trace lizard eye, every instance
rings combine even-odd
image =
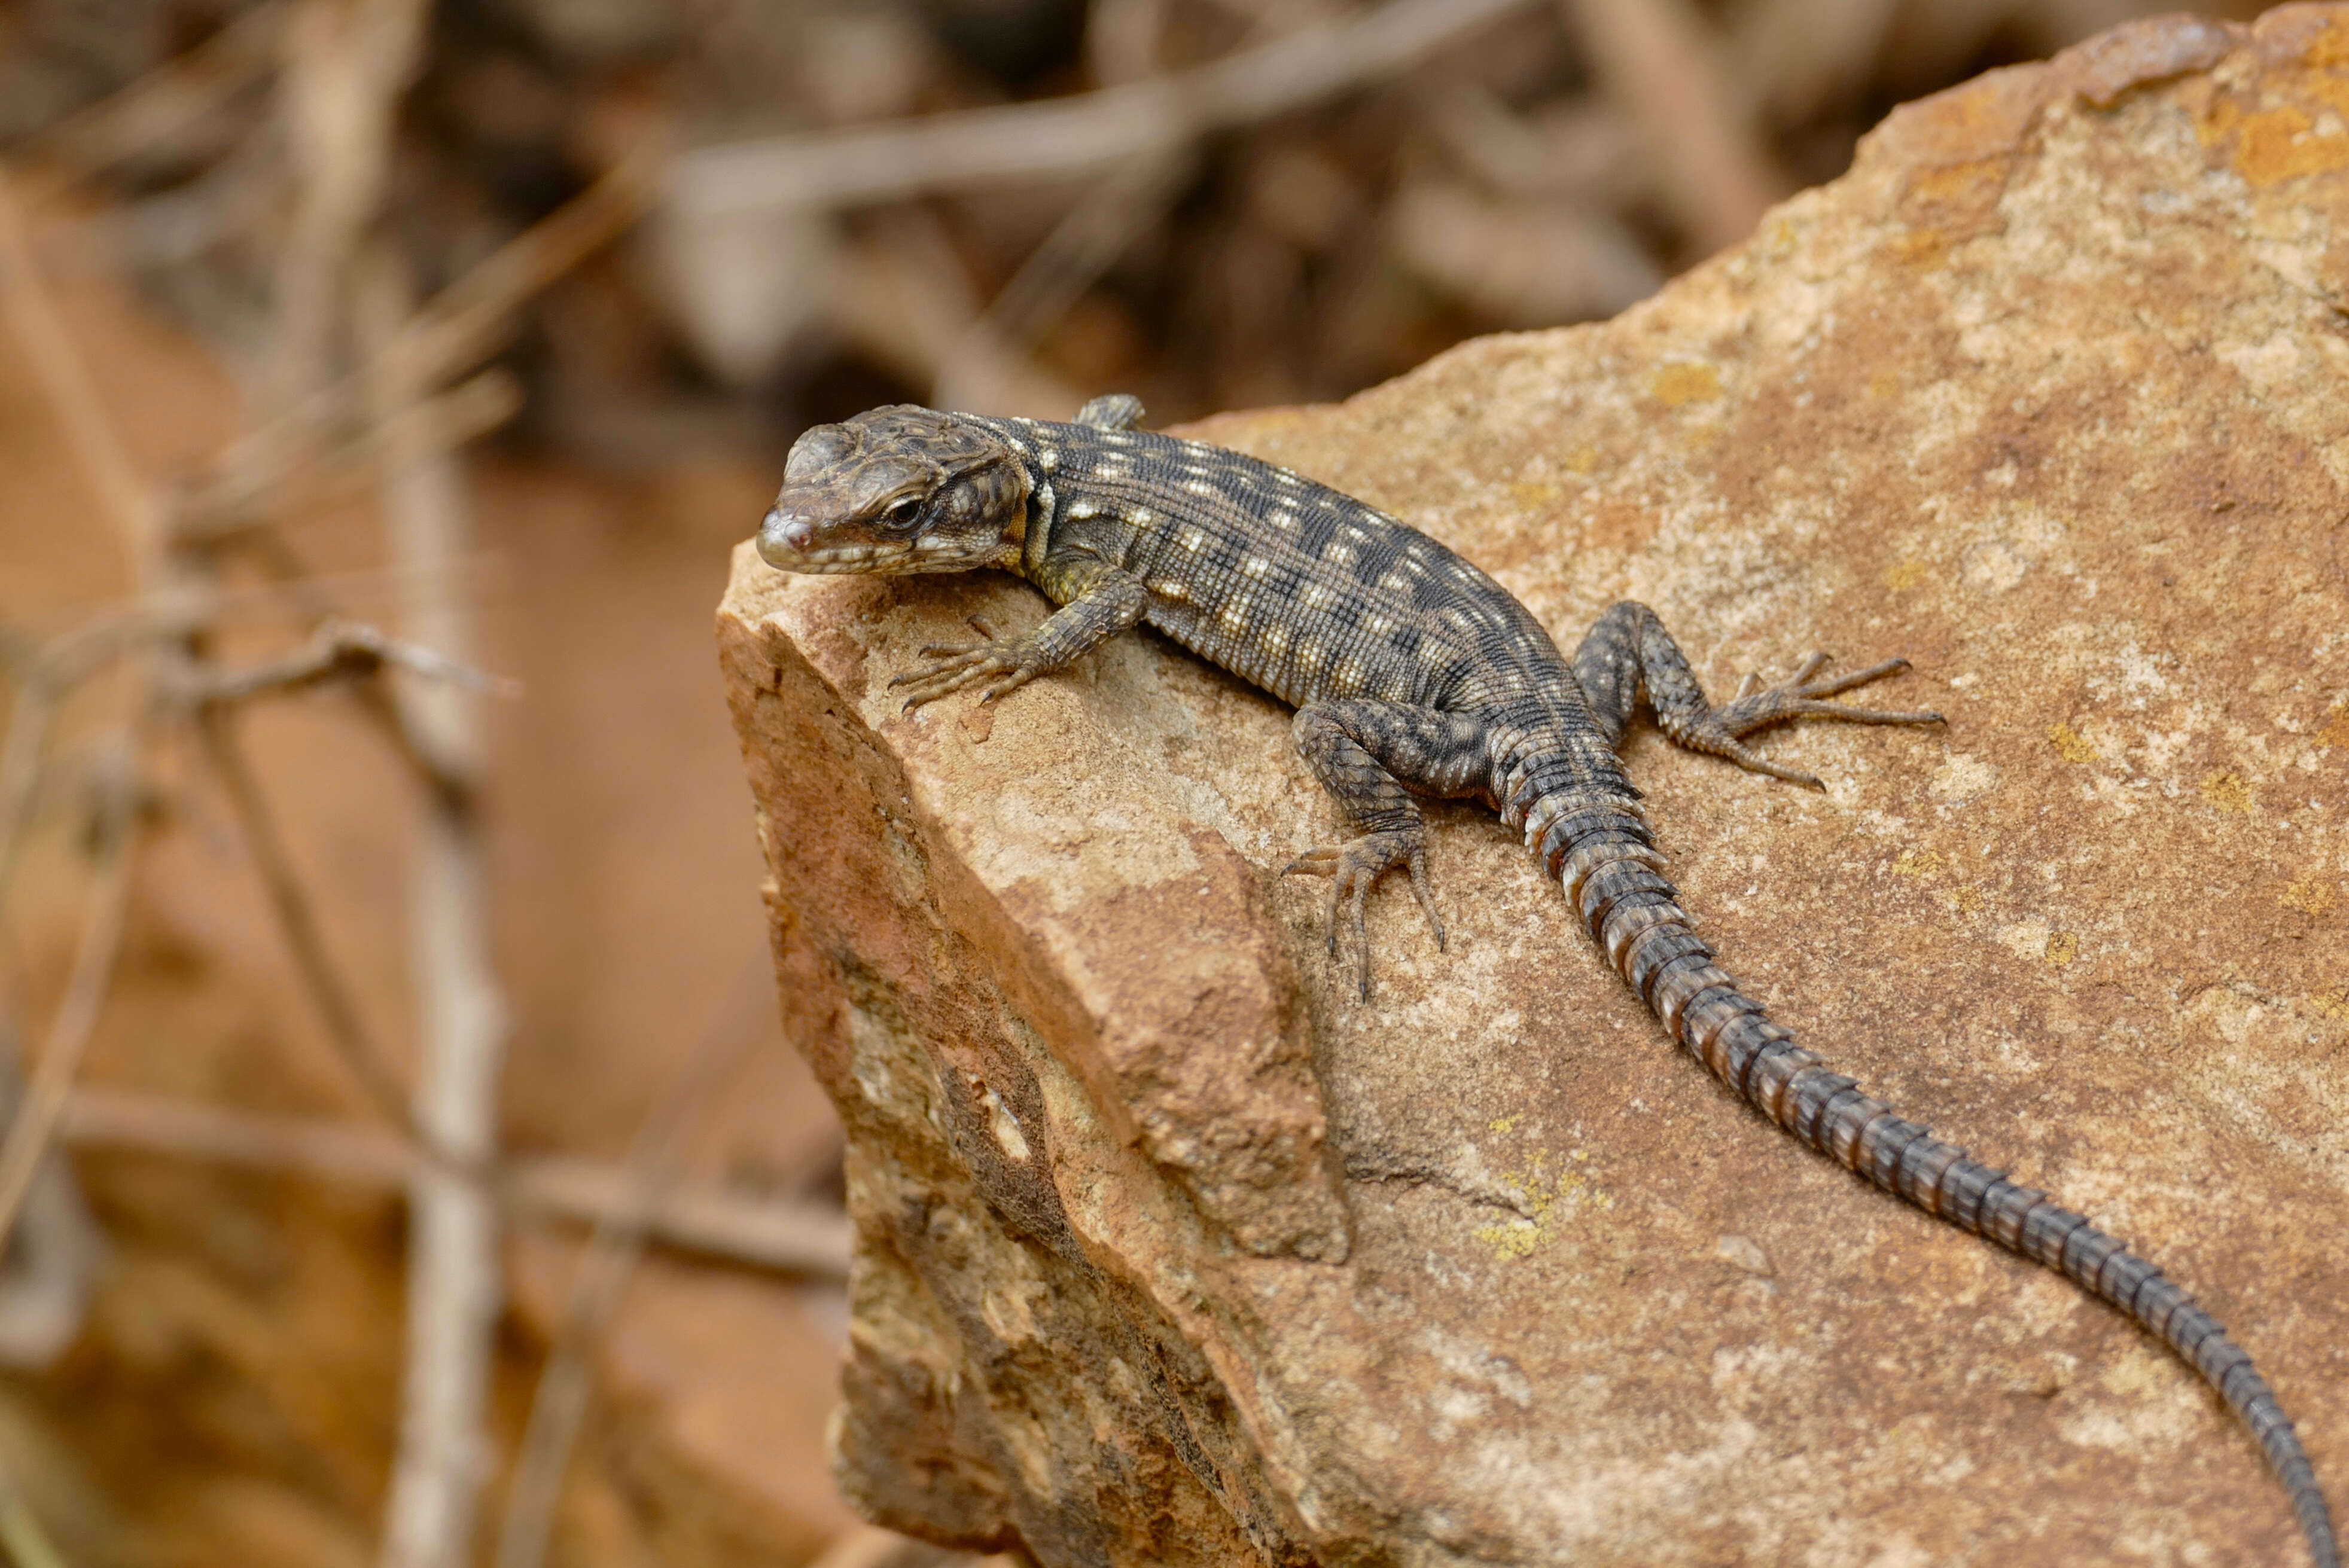
[[[923,498],[916,495],[904,498],[894,503],[883,512],[880,520],[885,525],[893,529],[910,531],[918,519]]]

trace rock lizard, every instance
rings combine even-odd
[[[982,642],[924,647],[925,666],[893,678],[909,710],[971,686],[988,703],[1143,623],[1292,706],[1296,746],[1348,823],[1346,842],[1311,849],[1283,870],[1330,879],[1330,951],[1350,930],[1360,995],[1370,998],[1367,894],[1389,872],[1403,872],[1442,944],[1444,931],[1429,888],[1420,796],[1480,799],[1532,850],[1618,971],[1679,1044],[1781,1129],[1889,1193],[2065,1275],[2160,1338],[2214,1387],[2249,1430],[2283,1485],[2318,1568],[2340,1568],[2335,1528],[2293,1427],[2251,1359],[2177,1283],[2090,1221],[1901,1118],[1805,1048],[1724,971],[1680,902],[1617,751],[1642,696],[1671,741],[1785,781],[1820,789],[1816,778],[1767,760],[1744,744],[1754,730],[1793,719],[1928,726],[1939,714],[1868,710],[1827,700],[1908,669],[1898,658],[1826,679],[1816,654],[1786,683],[1711,705],[1681,650],[1649,606],[1630,601],[1608,608],[1568,659],[1533,614],[1484,572],[1431,538],[1362,502],[1284,469],[1207,444],[1142,430],[1142,404],[1124,395],[1094,398],[1068,424],[890,407],[809,429],[795,443],[757,544],[763,560],[785,572],[908,574],[998,568],[1024,577],[1058,606],[1031,634],[1006,638],[974,617]]]

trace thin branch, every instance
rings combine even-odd
[[[498,1189],[503,1208],[521,1220],[605,1225],[624,1213],[641,1213],[648,1238],[667,1247],[755,1267],[833,1282],[846,1278],[851,1239],[849,1222],[829,1203],[749,1196],[697,1182],[673,1184],[649,1209],[644,1205],[636,1173],[605,1162],[574,1156],[545,1155],[514,1159],[505,1167]],[[179,1098],[82,1086],[70,1092],[57,1135],[72,1147],[198,1161],[228,1168],[285,1173],[375,1189],[403,1189],[427,1163],[412,1145],[381,1128],[338,1119],[301,1118],[245,1112]]]
[[[89,896],[70,980],[52,1016],[40,1057],[0,1149],[0,1245],[2,1249],[34,1180],[110,988],[127,920],[139,833],[130,779],[121,779],[103,796],[98,881]]]
[[[306,0],[296,5],[286,31],[281,98],[297,182],[290,233],[281,251],[273,297],[275,332],[255,399],[264,417],[275,415],[314,392],[324,377],[347,297],[350,269],[362,238],[378,213],[389,169],[397,105],[419,60],[429,0]]]
[[[290,694],[335,680],[372,678],[396,665],[428,680],[446,682],[469,691],[511,696],[520,691],[514,683],[494,677],[426,648],[394,639],[365,624],[328,621],[320,626],[306,648],[280,659],[241,670],[208,672],[192,679],[179,695],[192,705],[225,706],[269,695]]]
[[[932,212],[911,205],[876,222],[877,236],[860,245],[856,263],[845,270],[835,307],[841,329],[864,351],[916,384],[934,387],[945,376],[945,350],[959,346],[966,382],[983,382],[989,391],[987,407],[1000,411],[1064,418],[1082,402],[1081,393],[1048,370],[1011,354],[995,354],[981,366],[974,357],[992,346],[992,338],[972,335],[982,312],[962,263]]]
[[[373,425],[329,450],[308,456],[288,448],[256,449],[253,462],[214,473],[181,497],[177,531],[181,539],[198,542],[255,525],[264,509],[281,511],[319,503],[363,482],[373,482],[394,453],[454,450],[504,424],[522,408],[522,388],[511,375],[494,370],[476,376],[447,393],[402,409],[390,422]]]
[[[1143,82],[1047,101],[988,108],[913,120],[705,148],[680,156],[670,178],[669,199],[696,215],[871,202],[969,182],[1080,175],[1182,145],[1209,132],[1293,111],[1403,68],[1428,52],[1527,4],[1530,0],[1393,0],[1359,19],[1318,25],[1203,67]]]
[[[92,484],[136,574],[144,582],[155,573],[162,521],[160,511],[104,407],[84,359],[67,331],[36,264],[19,204],[5,172],[0,170],[0,293],[27,358],[78,460]]]
[[[5,893],[32,821],[39,788],[48,734],[57,712],[58,692],[36,665],[21,678],[9,715],[5,741],[0,741],[0,893]]]
[[[489,1460],[486,1411],[502,1284],[496,1203],[482,1185],[441,1170],[420,1171],[410,1188],[408,1343],[398,1457],[388,1498],[382,1560],[389,1568],[459,1568],[472,1561],[479,1498]],[[497,1091],[506,1030],[504,1000],[489,957],[485,875],[474,810],[478,740],[471,696],[445,680],[424,686],[397,713],[383,709],[435,764],[448,787],[427,797],[411,908],[411,969],[421,1026],[416,1115],[435,1144],[483,1166],[496,1160]],[[393,560],[418,572],[403,618],[408,634],[451,665],[462,663],[472,639],[465,604],[439,592],[435,566],[463,555],[471,525],[461,470],[449,450],[394,447],[388,454],[382,504]],[[357,337],[376,367],[365,388],[370,422],[392,428],[426,389],[390,352],[412,315],[412,287],[398,255],[385,245],[371,254],[356,294]]]
[[[1793,191],[1795,183],[1762,147],[1734,90],[1710,22],[1692,0],[1558,0],[1567,22],[1581,36],[1609,94],[1648,139],[1661,192],[1698,252],[1708,254],[1747,237],[1770,204]]]
[[[51,125],[20,147],[17,156],[31,171],[26,194],[36,201],[51,198],[109,167],[171,139],[266,73],[274,61],[286,11],[283,3],[260,6],[220,29],[213,36],[150,72],[124,88]]]
[[[496,1568],[538,1568],[544,1556],[564,1479],[594,1387],[592,1358],[651,1233],[651,1220],[673,1190],[692,1134],[705,1119],[711,1095],[731,1078],[761,1034],[750,1026],[765,990],[768,967],[761,954],[698,1043],[639,1130],[622,1173],[621,1201],[599,1222],[585,1253],[574,1266],[562,1315],[534,1393],[524,1438],[512,1473],[496,1556]]]
[[[300,977],[339,1057],[379,1113],[427,1147],[430,1145],[412,1119],[407,1090],[395,1067],[367,1028],[350,989],[329,954],[307,893],[295,869],[265,797],[234,735],[233,711],[214,707],[198,710],[195,726],[206,758],[222,785]]]
[[[43,1527],[11,1475],[0,1468],[0,1542],[15,1568],[67,1568],[67,1562]]]
[[[932,399],[943,408],[1001,409],[1009,403],[1001,371],[1006,364],[1024,364],[1027,347],[1044,334],[1112,264],[1139,233],[1159,218],[1180,193],[1193,165],[1181,150],[1141,153],[1101,181],[1045,238],[947,353],[937,373]]]
[[[238,438],[209,465],[191,488],[196,496],[259,494],[256,476],[289,471],[305,461],[320,433],[351,426],[361,419],[370,387],[388,377],[420,389],[438,385],[492,350],[521,305],[630,228],[650,202],[661,150],[655,145],[640,146],[581,193],[491,254],[421,308],[388,347],[378,350],[355,371],[315,392]]]

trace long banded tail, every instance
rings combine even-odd
[[[2341,1568],[2340,1548],[2330,1512],[2292,1423],[2249,1357],[2182,1287],[2089,1221],[1904,1119],[1804,1048],[1719,966],[1661,870],[1661,859],[1640,816],[1614,799],[1548,795],[1512,800],[1506,815],[1556,876],[1610,962],[1680,1043],[1724,1082],[1797,1140],[1929,1213],[2062,1273],[2165,1341],[2216,1389],[2258,1442],[2285,1489],[2318,1568]]]

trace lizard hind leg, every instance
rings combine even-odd
[[[1282,874],[1311,874],[1331,878],[1329,939],[1331,958],[1339,956],[1340,919],[1350,925],[1359,955],[1358,990],[1364,1002],[1370,996],[1370,954],[1365,913],[1370,890],[1391,871],[1403,870],[1442,950],[1447,936],[1426,875],[1426,826],[1413,794],[1469,794],[1480,786],[1485,752],[1484,728],[1468,717],[1379,700],[1353,699],[1306,706],[1299,710],[1292,728],[1298,749],[1338,805],[1353,836],[1341,844],[1317,846],[1283,867]]]
[[[1758,689],[1758,678],[1749,675],[1733,699],[1716,707],[1706,699],[1682,652],[1649,606],[1628,600],[1612,606],[1591,629],[1573,657],[1576,677],[1611,742],[1619,745],[1638,697],[1644,691],[1665,737],[1682,748],[1723,758],[1752,771],[1812,789],[1826,788],[1817,776],[1773,762],[1745,745],[1745,737],[1770,725],[1806,718],[1874,725],[1929,726],[1946,722],[1937,712],[1882,710],[1852,707],[1825,699],[1909,670],[1909,661],[1897,657],[1828,679],[1817,679],[1829,655],[1816,652],[1782,685]]]

